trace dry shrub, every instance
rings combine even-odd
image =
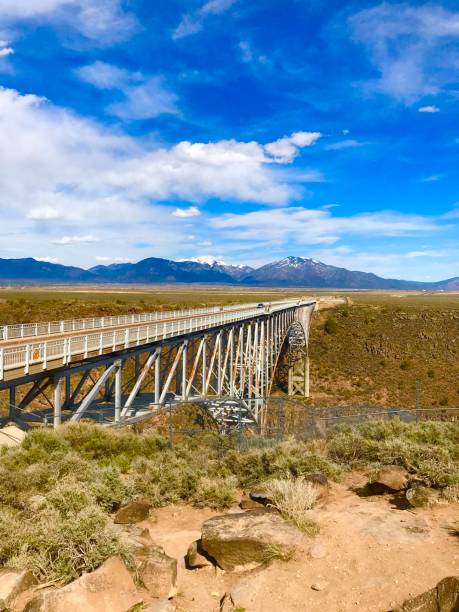
[[[445,500],[450,503],[455,503],[459,502],[459,484],[454,485],[448,486],[443,489],[441,493],[441,497]]]
[[[266,492],[266,496],[272,500],[272,506],[279,510],[284,518],[296,526],[308,535],[315,535],[319,530],[317,524],[308,516],[308,512],[313,506],[318,496],[317,488],[310,482],[301,477],[294,479],[276,479],[269,481],[265,484]]]
[[[105,560],[114,555],[129,557],[129,551],[126,546],[120,542],[117,535],[107,527],[107,517],[99,507],[92,504],[77,511],[85,497],[84,491],[79,492],[74,486],[71,501],[66,501],[59,490],[53,498],[54,506],[50,504],[32,516],[7,509],[0,511],[0,565],[15,569],[29,569],[41,581],[69,582],[83,573],[92,571],[101,565]]]

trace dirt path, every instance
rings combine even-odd
[[[219,610],[219,600],[227,590],[235,595],[236,603],[249,612],[324,612],[344,612],[355,610],[370,612],[385,612],[406,599],[432,587],[441,579],[449,575],[459,574],[459,538],[455,532],[458,527],[459,509],[457,504],[439,505],[431,509],[400,510],[389,497],[360,497],[354,490],[365,483],[364,476],[352,475],[342,485],[334,485],[327,507],[313,511],[321,527],[321,535],[300,545],[295,559],[287,563],[275,562],[266,569],[243,575],[230,574],[211,568],[189,571],[184,568],[183,557],[189,544],[199,537],[201,523],[215,513],[207,509],[202,510],[185,507],[172,507],[158,510],[156,524],[148,524],[153,540],[164,547],[167,553],[179,559],[178,595],[174,601],[178,611],[195,612],[213,612]],[[327,583],[324,589],[316,592],[310,586],[323,581]]]

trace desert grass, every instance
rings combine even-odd
[[[314,485],[303,477],[285,479],[275,479],[265,482],[265,487],[267,496],[271,501],[271,505],[279,511],[285,519],[296,526],[308,535],[312,536],[317,534],[319,530],[318,525],[308,516],[308,511],[311,510],[318,497],[318,490]]]
[[[130,499],[145,498],[155,507],[184,503],[221,510],[233,505],[242,490],[261,484],[271,487],[273,503],[285,518],[312,536],[319,527],[311,520],[310,509],[314,504],[316,493],[306,476],[319,472],[331,480],[339,480],[343,471],[356,467],[370,469],[382,464],[403,465],[418,479],[439,489],[441,498],[450,504],[457,501],[459,481],[459,431],[457,424],[444,422],[408,424],[394,420],[389,422],[374,422],[355,427],[341,427],[320,443],[288,440],[239,451],[231,437],[208,433],[182,440],[170,448],[166,438],[153,431],[138,433],[128,430],[112,431],[87,422],[65,424],[56,431],[38,430],[29,433],[19,447],[0,449],[0,567],[28,568],[42,581],[68,582],[83,572],[93,570],[114,553],[129,557],[129,552],[110,527],[110,514]]]

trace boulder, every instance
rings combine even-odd
[[[409,503],[412,507],[424,507],[428,506],[431,502],[433,497],[432,493],[430,489],[424,486],[415,486],[407,490],[405,494],[407,499]]]
[[[448,577],[439,582],[436,587],[404,602],[402,606],[392,612],[457,612],[459,609],[459,576],[452,577]]]
[[[136,572],[141,583],[147,589],[151,596],[158,598],[163,598],[167,599],[172,597],[176,594],[177,590],[176,586],[177,582],[177,560],[167,556],[161,546],[152,545],[144,549],[135,553]]]
[[[396,492],[403,490],[408,486],[409,478],[408,472],[403,468],[399,466],[384,466],[378,470],[375,478],[373,478],[370,484],[370,489],[377,493]]]
[[[211,566],[212,564],[208,558],[203,554],[204,552],[202,548],[201,542],[202,541],[198,540],[191,543],[186,554],[185,559],[185,564],[188,569],[194,569],[201,568],[207,566]]]
[[[120,508],[116,513],[114,519],[114,523],[119,524],[135,524],[148,518],[151,506],[151,504],[144,500],[132,500]]]
[[[80,578],[61,588],[44,591],[30,601],[25,608],[23,612],[66,612],[80,610],[87,612],[99,612],[106,610],[112,612],[125,612],[135,605],[142,603],[144,597],[137,591],[132,577],[121,558],[113,557],[106,561],[94,572],[83,574]]]
[[[203,550],[214,559],[222,569],[229,571],[244,571],[264,564],[273,554],[291,556],[302,538],[301,532],[297,529],[284,521],[279,514],[262,509],[239,513],[217,516],[207,520],[202,526],[202,536],[201,540]]]
[[[0,572],[0,610],[4,610],[8,609],[17,597],[32,586],[37,582],[32,573],[28,571],[12,571],[4,570]]]

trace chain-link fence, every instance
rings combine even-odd
[[[241,399],[203,400],[188,402],[171,402],[160,406],[148,405],[117,425],[114,421],[113,405],[106,403],[99,403],[85,413],[85,420],[90,420],[103,426],[118,427],[130,426],[137,430],[154,429],[168,438],[171,445],[178,440],[210,433],[225,437],[239,447],[259,444],[266,445],[292,437],[299,440],[310,440],[324,438],[339,425],[354,426],[366,421],[398,419],[405,422],[434,420],[459,422],[459,408],[442,407],[410,409],[369,405],[315,407],[300,401],[294,401],[286,397],[271,397],[265,403],[260,400],[258,405],[263,405],[258,422],[254,418],[254,400]],[[53,413],[51,408],[28,412],[12,406],[8,418],[26,429],[40,426],[53,427]],[[75,412],[70,410],[62,410],[62,422],[70,421]]]

